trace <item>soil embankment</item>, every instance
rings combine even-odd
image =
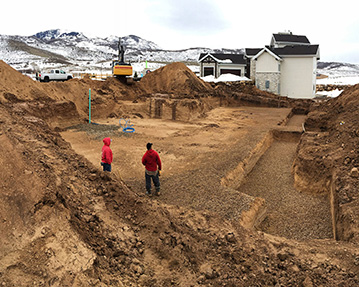
[[[332,193],[333,211],[333,220],[337,223],[336,228],[336,232],[338,240],[348,240],[357,243],[359,239],[358,234],[359,212],[357,196],[358,184],[358,175],[357,170],[359,165],[358,156],[359,151],[358,140],[359,135],[358,124],[358,103],[359,86],[357,85],[345,90],[339,97],[313,107],[306,121],[305,126],[308,131],[302,138],[299,148],[298,156],[294,165],[298,187],[304,189],[309,189],[317,183],[322,187],[322,191]]]

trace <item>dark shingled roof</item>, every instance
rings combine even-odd
[[[260,52],[263,48],[246,48],[245,51],[246,55],[249,56],[249,57],[254,56]]]
[[[297,43],[301,43],[310,44],[310,43],[307,37],[302,35],[284,34],[273,34],[274,39],[278,42],[282,42]]]
[[[269,46],[265,46],[274,53],[279,56],[294,55],[316,55],[318,51],[319,47],[319,45],[290,45],[280,48],[270,48]]]
[[[213,56],[215,58],[221,60],[231,60],[233,64],[246,64],[246,60],[244,56],[244,54],[228,54],[210,53],[201,53],[199,57],[199,61],[200,60],[204,57],[209,54]]]

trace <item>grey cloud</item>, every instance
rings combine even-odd
[[[216,33],[228,27],[228,23],[219,7],[214,1],[198,0],[172,0],[168,1],[164,1],[161,7],[151,7],[157,11],[155,12],[161,25],[167,25],[168,28],[186,33],[195,34],[201,32]]]

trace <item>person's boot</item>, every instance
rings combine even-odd
[[[155,195],[158,196],[160,195],[160,188],[156,188]]]
[[[146,195],[151,196],[152,196],[152,194],[150,190],[147,190],[146,193]]]

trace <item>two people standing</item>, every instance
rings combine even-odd
[[[152,195],[151,189],[153,181],[155,189],[154,195],[160,195],[160,182],[159,177],[161,172],[162,166],[161,160],[158,153],[152,149],[152,143],[147,143],[146,147],[147,151],[145,153],[142,158],[142,163],[145,167],[146,194],[150,196]],[[102,140],[104,144],[102,148],[101,164],[103,167],[103,171],[111,172],[111,164],[113,160],[113,154],[111,148],[110,149],[111,140],[108,136]]]

